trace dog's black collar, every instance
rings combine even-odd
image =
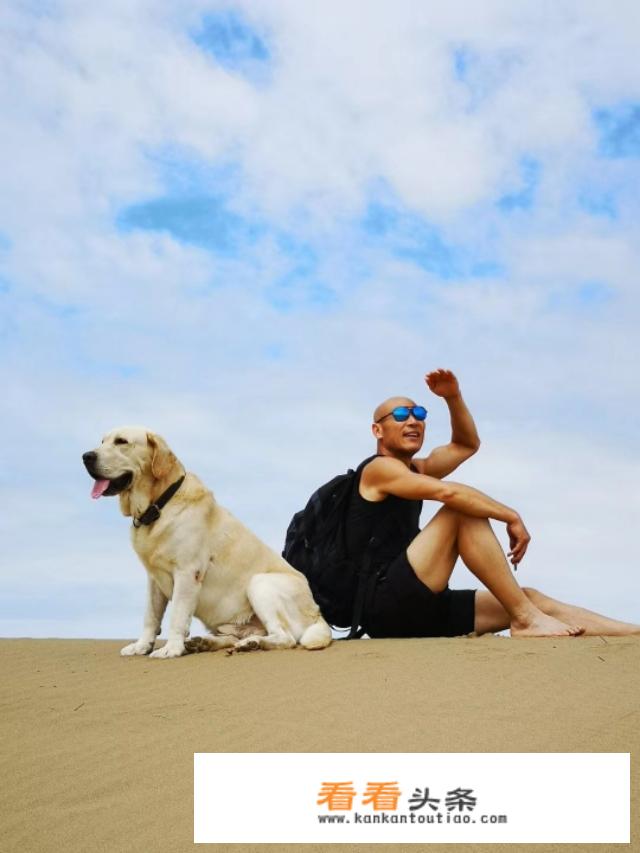
[[[150,505],[144,513],[138,518],[133,518],[133,526],[137,528],[143,525],[149,525],[159,519],[162,509],[175,494],[177,492],[185,478],[185,474],[181,478],[168,487],[154,503]]]

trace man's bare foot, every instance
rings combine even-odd
[[[511,637],[553,637],[576,636],[584,633],[584,627],[580,626],[571,626],[540,611],[533,615],[526,621],[512,621],[510,628]]]

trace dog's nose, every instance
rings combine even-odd
[[[92,465],[96,461],[97,455],[95,451],[91,451],[83,453],[82,458],[85,465],[86,466]]]

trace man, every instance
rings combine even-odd
[[[393,397],[380,404],[374,412],[372,430],[377,442],[377,456],[364,466],[349,508],[347,527],[347,548],[351,554],[361,554],[374,535],[378,541],[374,555],[375,579],[369,589],[362,625],[371,636],[456,636],[474,631],[479,634],[510,628],[513,637],[597,635],[622,635],[640,632],[640,626],[617,621],[578,607],[561,603],[532,588],[518,586],[488,519],[506,523],[510,544],[509,557],[514,568],[523,560],[531,537],[518,513],[475,489],[459,483],[441,481],[478,450],[480,442],[472,416],[463,401],[457,379],[450,370],[439,369],[427,374],[424,381],[432,392],[446,401],[451,415],[452,437],[449,444],[434,449],[426,458],[414,459],[424,440],[426,410],[407,397]],[[458,556],[487,589],[483,590],[451,590],[447,585]],[[422,531],[417,524],[423,500],[440,501],[443,505]]]

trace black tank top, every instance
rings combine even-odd
[[[357,559],[363,555],[372,536],[379,540],[374,550],[373,559],[377,562],[383,562],[393,559],[404,550],[420,531],[419,520],[423,504],[422,500],[403,499],[393,495],[389,495],[381,501],[368,501],[360,495],[359,489],[362,470],[354,487],[348,511],[346,529],[346,543],[349,556]],[[412,465],[410,470],[417,470]]]

